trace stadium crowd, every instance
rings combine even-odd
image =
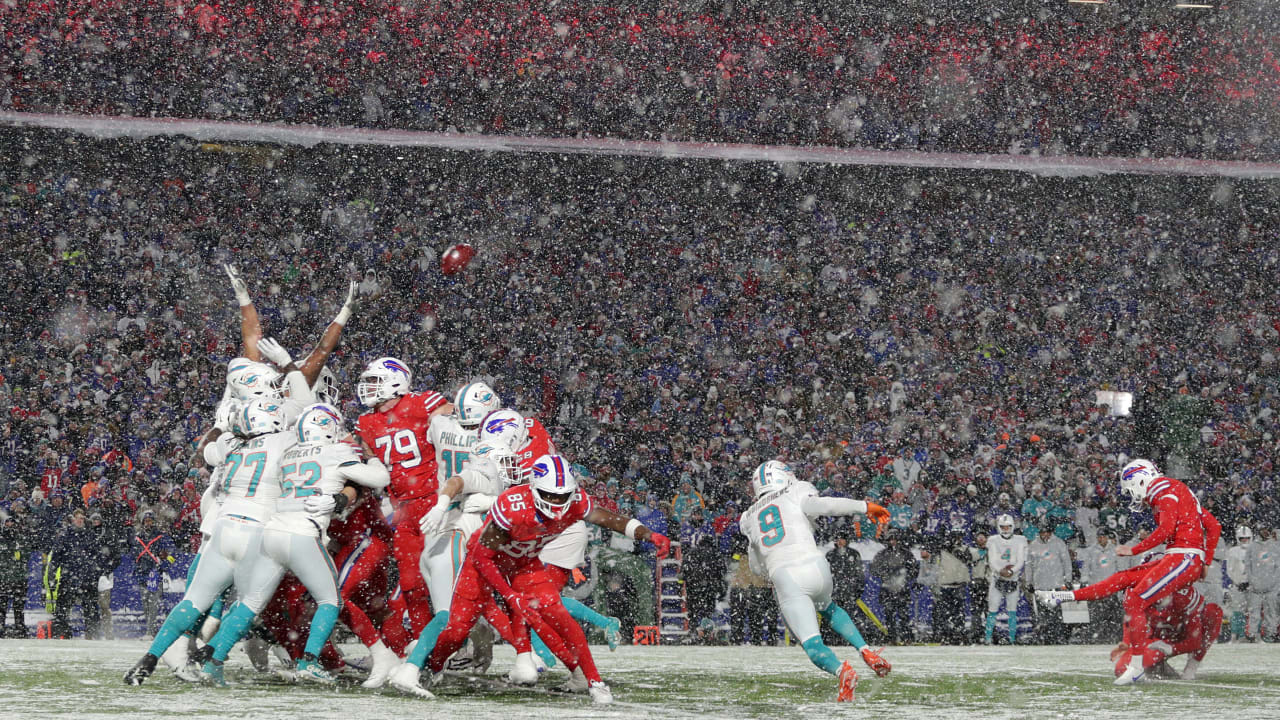
[[[0,506],[30,562],[24,582],[42,583],[40,553],[67,561],[66,576],[95,580],[124,556],[137,557],[132,582],[153,588],[172,551],[190,551],[198,540],[198,500],[206,472],[189,463],[194,441],[211,424],[227,360],[238,353],[239,319],[221,265],[233,261],[247,278],[267,332],[300,351],[318,339],[350,278],[360,280],[361,305],[332,361],[350,418],[361,412],[352,389],[365,360],[393,353],[414,368],[417,386],[447,391],[474,377],[488,380],[508,404],[541,418],[599,500],[681,540],[689,571],[686,590],[695,629],[727,599],[736,640],[770,640],[768,588],[743,565],[736,516],[747,496],[746,475],[762,459],[781,456],[826,493],[876,499],[894,514],[888,538],[859,523],[822,527],[851,585],[868,570],[893,638],[907,642],[921,616],[911,592],[944,585],[922,555],[977,552],[997,513],[1011,512],[1028,535],[1061,539],[1081,557],[1104,527],[1125,541],[1144,521],[1117,508],[1115,477],[1122,457],[1146,454],[1187,480],[1232,534],[1238,525],[1275,528],[1280,521],[1274,484],[1279,313],[1271,287],[1280,255],[1267,185],[1164,178],[1061,179],[990,173],[497,155],[467,158],[427,150],[196,145],[179,139],[101,141],[35,130],[5,137],[0,182],[6,311],[0,319],[0,397],[8,411],[0,428]],[[479,251],[465,272],[442,275],[438,255],[462,239]],[[1098,388],[1134,392],[1132,414],[1120,417],[1094,401]],[[97,543],[94,555],[59,550],[70,543]]]
[[[0,5],[4,58],[0,107],[22,111],[274,121],[472,132],[819,145],[995,153],[1180,156],[1274,161],[1280,154],[1276,107],[1280,99],[1277,35],[1265,22],[1207,14],[1197,21],[1182,15],[1080,20],[1070,7],[1038,7],[1036,17],[978,17],[966,6],[962,18],[925,22],[877,9],[832,7],[822,16],[778,2],[709,8],[662,8],[643,1],[613,5],[535,2],[267,2],[175,3],[168,0],[78,0],[66,3],[9,3]]]

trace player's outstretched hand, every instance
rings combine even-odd
[[[321,516],[323,517],[332,514],[336,507],[336,501],[332,494],[322,494],[320,495],[313,495],[304,499],[303,504],[305,511],[312,515]]]
[[[890,514],[886,509],[878,504],[868,500],[866,503],[867,508],[866,515],[869,519],[877,523],[887,523],[890,519]]]
[[[670,554],[670,540],[664,535],[653,531],[649,539],[655,546],[656,556],[659,559],[664,559]]]
[[[282,368],[288,365],[293,361],[288,351],[273,338],[265,338],[258,341],[258,349],[261,354],[273,363]]]
[[[224,264],[224,269],[229,278],[239,306],[244,306],[253,304],[249,294],[247,286],[234,266],[230,264]]]
[[[420,520],[420,530],[423,535],[429,535],[434,534],[439,531],[443,524],[445,516],[447,513],[447,503],[442,500],[430,509]]]
[[[349,284],[348,293],[343,305],[334,320],[335,323],[345,326],[355,309],[357,301],[359,282],[352,280]]]

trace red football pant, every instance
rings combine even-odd
[[[387,615],[383,620],[381,626],[382,636],[386,645],[400,656],[404,657],[407,646],[413,639],[409,635],[404,623],[404,619],[407,612],[402,593],[397,585],[386,601]]]
[[[1194,616],[1187,619],[1186,623],[1177,637],[1153,639],[1145,649],[1129,649],[1119,656],[1115,666],[1115,673],[1117,677],[1125,671],[1134,652],[1142,651],[1144,668],[1150,668],[1169,658],[1189,653],[1197,661],[1202,661],[1220,634],[1223,616],[1223,612],[1220,606],[1210,603]]]
[[[388,580],[385,567],[389,563],[390,549],[378,536],[365,536],[358,544],[342,547],[335,560],[339,568],[339,590],[342,601],[339,617],[352,631],[366,647],[371,647],[382,639],[381,634],[369,617],[368,608],[387,594]]]
[[[561,589],[567,580],[567,576],[562,569],[550,565],[539,570],[518,575],[511,582],[514,591],[533,596],[539,602],[538,618],[525,618],[530,625],[552,652],[571,668],[575,666],[581,667],[586,678],[591,682],[599,682],[601,679],[582,628],[562,604],[560,597]],[[552,636],[558,641],[562,640],[573,660],[558,652]]]
[[[437,502],[437,495],[432,494],[398,503],[396,509],[396,526],[394,530],[393,551],[399,571],[400,584],[406,605],[412,636],[417,638],[432,616],[429,592],[419,564],[425,545],[425,539],[420,530],[419,521]]]
[[[1097,600],[1128,589],[1141,580],[1154,566],[1155,562],[1150,562],[1122,571],[1118,571],[1098,582],[1075,590],[1074,597],[1076,601],[1088,601]]]
[[[1194,554],[1168,554],[1151,565],[1146,573],[1126,591],[1123,604],[1125,615],[1124,640],[1131,648],[1143,648],[1147,646],[1150,638],[1147,609],[1163,598],[1196,581],[1201,577],[1203,564],[1202,560]]]
[[[296,660],[302,656],[309,628],[309,622],[314,609],[307,601],[308,595],[305,586],[291,573],[285,573],[274,593],[258,617],[265,627],[282,647]]]

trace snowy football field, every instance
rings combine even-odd
[[[23,718],[173,717],[338,718],[354,720],[406,717],[507,718],[780,718],[871,717],[1017,718],[1270,718],[1280,717],[1280,645],[1219,645],[1210,652],[1197,682],[1153,681],[1134,688],[1113,688],[1105,646],[993,648],[919,646],[884,650],[895,671],[883,681],[862,670],[855,704],[834,704],[834,680],[814,669],[798,647],[624,647],[615,653],[596,647],[601,671],[612,686],[617,704],[610,708],[593,708],[586,697],[561,695],[548,689],[565,677],[563,670],[553,670],[536,689],[510,689],[496,680],[513,659],[509,647],[496,647],[494,667],[484,679],[449,677],[433,702],[403,697],[393,691],[369,692],[352,683],[336,689],[287,685],[271,676],[254,673],[240,649],[231,656],[227,675],[234,686],[222,689],[184,684],[162,667],[143,687],[126,687],[120,678],[146,647],[141,641],[0,641],[0,716]],[[841,657],[855,657],[850,648],[838,648]]]

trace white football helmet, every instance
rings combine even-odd
[[[557,520],[565,515],[578,488],[576,479],[569,468],[569,462],[560,455],[543,455],[532,464],[530,481],[537,510],[550,519]]]
[[[752,482],[753,493],[757,498],[767,493],[783,489],[794,483],[797,479],[789,466],[777,460],[770,460],[758,466],[753,475]]]
[[[1137,459],[1126,465],[1120,473],[1120,491],[1129,497],[1131,507],[1138,508],[1145,502],[1151,485],[1161,475],[1153,462],[1143,459]]]
[[[323,403],[337,407],[341,406],[341,398],[336,376],[328,367],[323,367],[320,372],[313,389],[318,400]]]
[[[1015,527],[1014,518],[1008,514],[1002,514],[997,519],[997,527],[999,534],[1002,538],[1008,539],[1012,537]]]
[[[328,443],[336,442],[347,434],[341,414],[335,407],[323,402],[310,405],[305,408],[299,416],[297,422],[298,442],[305,444]]]
[[[365,407],[373,407],[384,401],[409,393],[412,380],[412,373],[405,364],[393,357],[382,357],[368,364],[359,379],[357,386],[357,394],[360,401]]]
[[[281,375],[276,369],[266,364],[241,357],[229,361],[226,382],[233,398],[239,400],[247,400],[253,398],[284,399],[280,385]]]
[[[1253,532],[1248,526],[1241,525],[1236,528],[1235,534],[1238,544],[1244,544],[1245,541],[1251,541],[1253,537]]]
[[[525,418],[515,410],[509,409],[501,409],[488,414],[480,423],[479,442],[503,446],[517,452],[529,442],[528,431]]]
[[[474,382],[463,386],[456,394],[454,404],[459,424],[465,427],[476,427],[488,414],[501,408],[500,400],[491,388],[485,382]]]
[[[492,471],[497,473],[508,487],[523,484],[528,482],[531,471],[520,467],[513,451],[503,445],[496,445],[488,443],[481,443],[473,447],[471,452],[472,460],[478,467],[482,464],[491,464]]]
[[[239,437],[248,438],[284,430],[287,425],[282,404],[277,400],[262,398],[253,398],[243,405],[232,421],[232,432]]]

